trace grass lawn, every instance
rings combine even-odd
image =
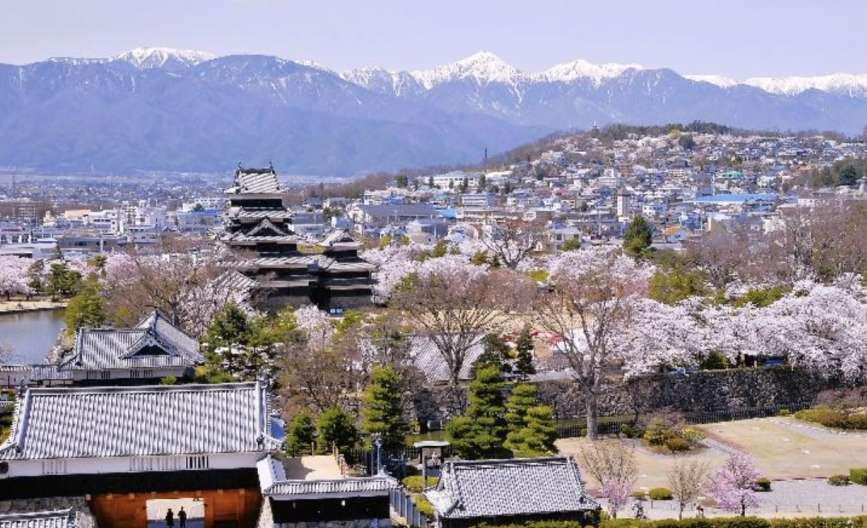
[[[835,474],[848,474],[849,468],[867,465],[867,435],[852,434],[846,435],[819,428],[805,429],[803,423],[793,418],[762,418],[756,419],[717,423],[698,426],[711,438],[752,455],[761,473],[770,479],[787,479],[825,477]],[[709,447],[686,455],[659,455],[639,445],[636,450],[640,476],[636,488],[667,486],[666,474],[677,459],[699,459],[705,461],[713,468],[718,467],[729,456],[723,450]],[[574,455],[587,440],[583,437],[558,440],[557,445],[561,453]],[[590,482],[591,487],[597,487],[598,483]],[[622,440],[636,445],[636,441]]]

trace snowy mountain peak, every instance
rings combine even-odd
[[[770,93],[781,95],[796,95],[805,91],[812,89],[835,93],[845,93],[851,96],[862,96],[867,94],[867,74],[857,75],[841,73],[821,76],[803,77],[796,76],[790,77],[758,77],[747,79],[744,84],[756,87]]]
[[[684,75],[683,77],[690,80],[698,82],[704,82],[712,84],[722,88],[729,88],[740,84],[737,80],[727,77],[719,75],[706,75],[701,74],[697,75]]]
[[[491,52],[481,51],[451,64],[440,66],[430,70],[413,71],[412,76],[417,79],[420,84],[429,89],[438,84],[453,80],[471,78],[482,84],[493,82],[499,82],[512,83],[522,76],[521,72]]]
[[[189,50],[160,47],[154,47],[152,48],[136,48],[116,56],[113,60],[125,61],[141,69],[160,68],[167,66],[192,66],[216,58],[216,55],[206,52],[194,50]]]
[[[622,74],[629,69],[643,69],[643,66],[636,64],[619,64],[615,63],[599,64],[594,64],[582,59],[578,59],[570,62],[556,65],[538,75],[538,78],[549,81],[569,82],[581,78],[588,78],[598,83],[605,79],[616,77]]]

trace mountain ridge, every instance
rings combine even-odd
[[[428,165],[472,163],[480,160],[484,151],[501,152],[558,130],[578,129],[610,123],[657,124],[669,122],[709,121],[747,129],[835,130],[849,134],[860,133],[867,122],[867,88],[860,90],[860,75],[793,81],[795,89],[781,81],[761,81],[769,90],[715,76],[684,76],[668,68],[646,68],[636,64],[594,64],[578,59],[533,74],[520,71],[490,52],[480,52],[460,61],[426,70],[396,72],[374,67],[340,73],[315,63],[256,54],[217,56],[203,52],[162,48],[141,48],[104,59],[55,58],[22,66],[0,64],[0,167],[53,171],[94,171],[101,172],[170,171],[223,172],[241,160],[271,160],[285,172],[344,176]]]

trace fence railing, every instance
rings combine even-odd
[[[432,525],[430,520],[420,512],[412,500],[412,498],[404,492],[401,488],[390,490],[390,505],[392,512],[406,520],[407,525],[411,528],[426,528]]]

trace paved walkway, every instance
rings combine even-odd
[[[820,516],[824,517],[862,515],[867,511],[867,486],[853,485],[840,487],[832,486],[822,479],[807,480],[773,481],[771,492],[759,493],[760,506],[747,512],[764,517],[811,517]],[[678,508],[676,501],[644,501],[645,514],[652,519],[677,518]],[[705,516],[731,516],[733,513],[706,507]],[[685,517],[694,517],[696,513],[695,506],[689,506],[685,511]],[[632,503],[619,516],[632,517]]]

